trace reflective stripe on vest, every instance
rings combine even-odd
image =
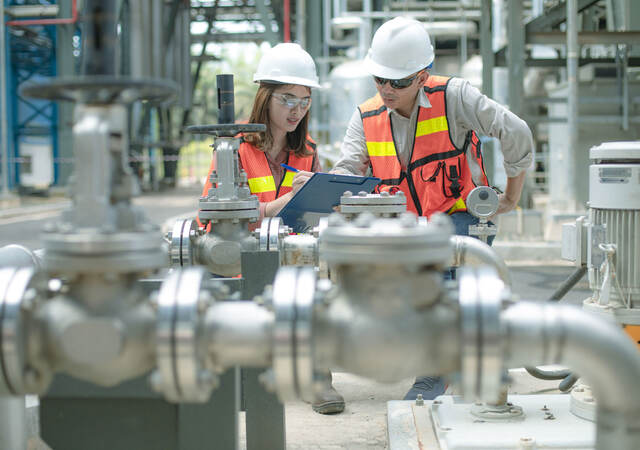
[[[249,187],[252,193],[257,195],[261,202],[269,202],[291,191],[292,181],[295,174],[290,171],[286,171],[280,185],[276,186],[275,181],[271,172],[265,153],[249,143],[243,142],[239,148],[239,155],[242,167],[247,174]],[[288,154],[287,164],[299,170],[311,171],[314,155],[299,157],[292,153]],[[308,138],[307,143],[307,148],[315,153],[315,143]]]
[[[374,175],[382,179],[381,184],[398,186],[406,195],[408,209],[420,215],[429,216],[436,212],[446,212],[450,213],[467,209],[464,200],[475,185],[472,179],[465,153],[468,148],[482,170],[482,184],[488,184],[484,172],[479,140],[474,132],[469,132],[463,148],[458,149],[451,140],[446,112],[446,88],[450,78],[430,76],[424,86],[424,90],[431,104],[431,108],[419,108],[416,126],[414,144],[409,164],[404,172],[401,168],[394,143],[389,115],[379,95],[368,100],[359,107],[362,118],[367,149]]]

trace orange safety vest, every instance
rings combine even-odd
[[[407,208],[420,216],[430,216],[437,211],[450,213],[467,210],[464,200],[475,186],[467,161],[466,151],[471,145],[472,153],[482,171],[482,184],[489,185],[484,169],[480,142],[475,132],[471,131],[467,134],[463,148],[457,148],[451,139],[446,111],[446,90],[450,77],[430,76],[423,88],[432,107],[428,108],[419,107],[414,143],[410,160],[407,170],[403,172],[395,147],[390,119],[382,100],[379,94],[360,105],[359,110],[362,118],[367,149],[374,176],[382,179],[377,191],[386,191],[400,188],[407,196]]]
[[[240,164],[247,174],[248,182],[251,193],[257,195],[260,202],[270,202],[292,190],[292,179],[295,174],[290,171],[286,171],[285,175],[281,181],[280,185],[276,186],[265,153],[250,143],[242,141],[239,147],[239,152]],[[286,164],[303,171],[311,171],[316,148],[315,142],[309,137],[307,137],[306,147],[314,153],[305,157],[296,156],[293,152],[288,152]],[[210,175],[215,169],[215,159],[213,157],[205,185],[203,191],[202,196],[206,197],[211,186],[209,179]]]

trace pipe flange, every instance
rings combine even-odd
[[[461,351],[462,389],[465,400],[473,402],[478,400],[495,404],[499,398],[502,384],[502,360],[500,318],[500,311],[502,300],[508,297],[508,290],[498,275],[492,268],[483,267],[478,269],[462,268],[458,269],[457,275],[459,288],[458,295],[460,308],[461,328]]]
[[[247,220],[255,223],[259,217],[259,210],[257,207],[252,209],[232,210],[199,210],[198,216],[201,221],[206,220]]]
[[[589,385],[582,384],[578,384],[570,391],[570,411],[575,415],[591,422],[596,422],[597,403]]]
[[[273,368],[276,392],[283,403],[287,401],[301,398],[306,401],[314,401],[313,326],[313,307],[316,281],[316,277],[313,268],[282,267],[277,273],[273,286],[273,304],[275,311]]]
[[[30,281],[34,271],[30,268],[2,268],[0,274],[0,396],[7,394],[14,395],[24,395],[26,392],[24,379],[26,350],[25,345],[25,330],[21,308]]]
[[[347,191],[340,197],[340,212],[347,215],[356,215],[364,212],[368,212],[378,216],[395,217],[407,211],[405,194],[400,191],[393,196],[387,192],[376,194],[361,192],[354,196],[351,191]]]
[[[199,201],[199,205],[198,206],[201,211],[232,212],[236,210],[240,210],[259,209],[259,199],[254,195],[249,197],[246,199],[241,199],[227,200],[229,199],[219,200],[214,197],[207,197]]]
[[[449,242],[452,230],[451,220],[443,215],[434,215],[433,219],[425,226],[419,226],[415,215],[407,212],[398,218],[375,218],[371,213],[362,213],[352,222],[348,222],[339,214],[332,214],[329,218],[328,225],[319,238],[320,257],[330,264],[366,264],[445,265],[452,259],[452,249]]]
[[[196,235],[198,231],[198,226],[195,220],[188,219],[176,221],[171,233],[170,251],[171,265],[174,266],[189,266],[193,265],[193,249],[191,241],[191,237]]]
[[[157,301],[156,348],[158,369],[151,374],[151,385],[158,391],[163,393],[168,401],[177,402],[206,402],[218,383],[217,375],[205,365],[206,357],[206,345],[201,337],[202,323],[204,319],[204,313],[211,303],[211,298],[207,291],[200,290],[205,272],[201,267],[193,267],[182,270],[176,270],[169,275],[162,284]]]
[[[284,237],[285,231],[285,226],[280,217],[265,217],[262,221],[260,226],[258,240],[259,238],[259,251],[279,251],[281,244],[281,237]]]

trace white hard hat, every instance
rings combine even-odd
[[[272,82],[288,84],[295,84],[315,88],[320,88],[315,64],[312,58],[299,44],[293,43],[280,43],[267,51],[262,57],[253,78],[253,82]]]
[[[402,17],[397,17],[382,24],[373,37],[371,46],[365,59],[365,67],[371,75],[389,79],[402,79],[427,67],[434,61],[434,51],[429,36],[422,23],[413,19]]]

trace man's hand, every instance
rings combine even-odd
[[[294,176],[292,182],[292,193],[296,194],[295,193],[313,176],[313,172],[302,171],[298,171]]]
[[[508,177],[504,193],[499,195],[499,199],[498,208],[496,214],[488,219],[492,221],[499,215],[511,211],[516,207],[521,195],[523,186],[525,181],[526,172],[524,171],[514,177]]]
[[[517,206],[518,200],[514,200],[508,197],[503,193],[498,196],[499,200],[498,207],[496,213],[493,217],[508,212],[512,210]]]

